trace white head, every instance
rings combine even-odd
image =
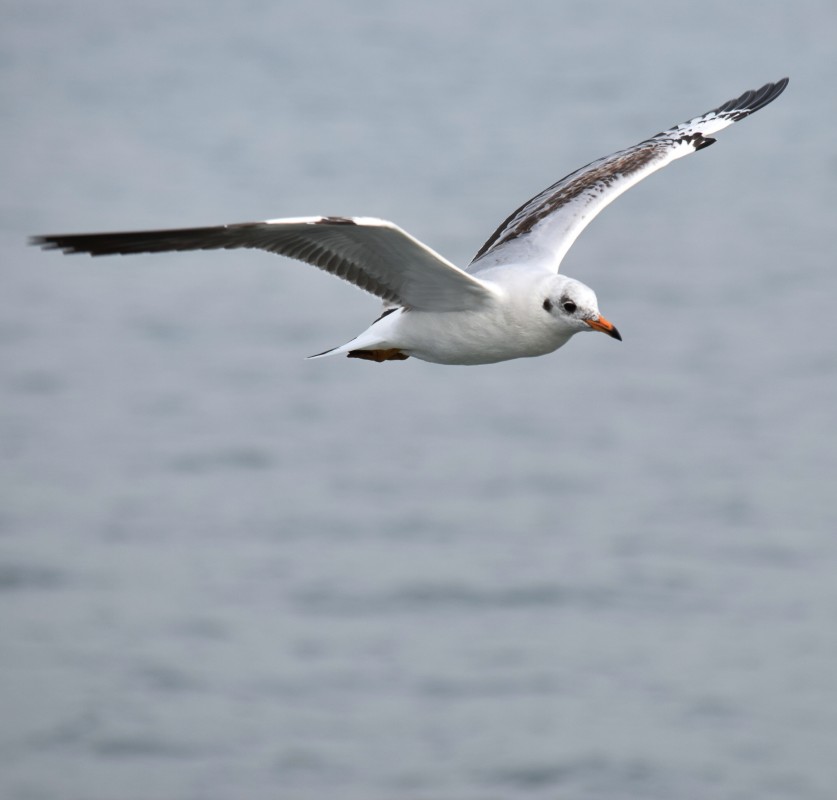
[[[620,341],[621,336],[615,326],[600,314],[596,296],[592,289],[577,280],[560,275],[554,275],[544,286],[543,296],[538,298],[544,313],[550,314],[555,321],[568,331],[570,335],[582,331],[598,330]]]

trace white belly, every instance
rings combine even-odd
[[[491,363],[518,358],[538,356],[554,351],[568,341],[570,333],[548,324],[548,318],[529,318],[509,313],[509,309],[455,312],[439,312],[401,311],[394,313],[391,328],[387,333],[387,341],[404,352],[419,359],[433,363],[471,365]]]

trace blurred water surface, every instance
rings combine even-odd
[[[539,2],[120,2],[6,0],[1,38],[0,265],[0,793],[11,800],[146,798],[349,798],[832,798],[837,778],[836,487],[837,378],[833,197],[837,13],[832,2],[703,3]],[[207,224],[320,213],[389,217],[457,263],[465,263],[510,210],[555,179],[589,161],[787,73],[791,87],[776,103],[721,135],[718,145],[654,176],[606,211],[578,241],[563,270],[592,285],[626,341],[582,336],[551,357],[479,368],[302,360],[358,333],[379,311],[375,300],[307,266],[259,253],[214,253],[94,260],[39,252],[24,245],[31,233]]]

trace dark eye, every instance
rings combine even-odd
[[[571,301],[566,301],[561,305],[566,313],[572,314],[576,312],[577,308],[576,304]]]
[[[545,311],[549,312],[552,310],[553,306],[552,301],[548,298],[546,299],[545,299],[542,306]]]

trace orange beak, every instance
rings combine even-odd
[[[605,333],[611,337],[621,341],[622,338],[619,332],[613,324],[603,317],[601,316],[591,320],[586,320],[588,325],[595,330]]]

